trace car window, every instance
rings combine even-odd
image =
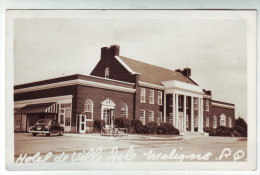
[[[36,122],[40,124],[45,124],[49,123],[49,120],[44,119],[40,119]]]

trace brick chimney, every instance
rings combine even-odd
[[[109,51],[109,47],[102,47],[101,50],[101,59],[106,59],[107,55]]]
[[[188,77],[191,76],[191,69],[187,67],[188,68],[184,68],[183,72],[182,70],[183,75],[188,76]]]
[[[191,69],[189,68],[184,68],[183,70],[179,69],[175,69],[176,72],[180,72],[181,73],[185,76],[187,77],[191,76]]]
[[[110,47],[109,54],[113,56],[119,56],[120,46],[115,44],[116,45],[111,45]]]

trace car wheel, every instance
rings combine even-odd
[[[53,135],[53,131],[50,131],[49,134],[49,136],[52,136]]]
[[[63,131],[60,131],[59,136],[63,136]]]
[[[32,133],[33,136],[36,136],[38,134],[36,133]]]

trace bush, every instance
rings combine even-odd
[[[142,132],[141,130],[142,134],[150,134],[150,127],[146,125],[143,125],[142,128]]]
[[[129,129],[130,127],[130,120],[128,118],[124,117],[116,117],[115,120],[115,125],[120,128],[125,128]]]
[[[198,127],[195,127],[194,130],[196,132],[198,132]]]
[[[232,128],[228,128],[224,126],[218,126],[220,127],[216,128],[216,136],[232,136],[232,134],[234,130]]]
[[[168,123],[162,123],[161,125],[157,127],[157,134],[169,134],[178,135],[180,134],[179,130],[175,128],[172,124]]]
[[[156,122],[149,122],[145,125],[147,125],[149,129],[149,134],[156,134],[157,129],[158,125]]]
[[[245,135],[244,130],[244,128],[240,126],[236,125],[233,127],[234,131],[236,131],[238,134],[238,136],[244,136]]]
[[[95,121],[94,119],[93,130],[95,132],[101,132],[101,129],[104,125],[105,127],[105,121],[100,119],[96,119]]]
[[[131,130],[133,130],[130,132],[135,133],[142,133],[142,128],[143,124],[142,121],[141,121],[137,119],[134,119],[130,121]]]

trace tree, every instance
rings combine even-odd
[[[239,117],[238,119],[235,119],[235,124],[234,129],[237,130],[235,129],[239,127],[243,128],[243,132],[241,134],[241,131],[237,131],[244,137],[247,137],[247,124],[245,120],[243,118]]]

